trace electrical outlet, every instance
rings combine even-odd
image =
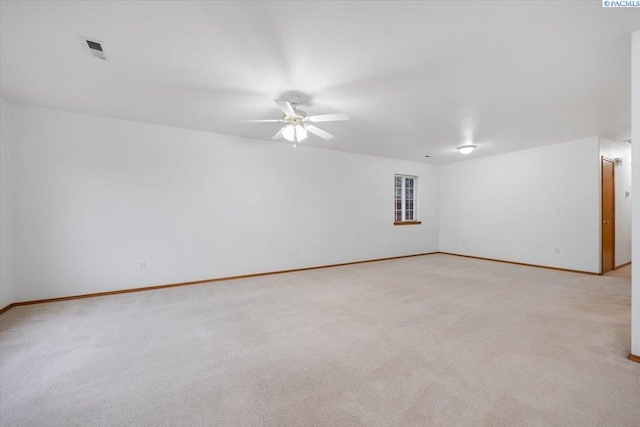
[[[140,261],[139,264],[139,269],[142,270],[146,269],[146,262],[144,261]]]
[[[555,251],[556,256],[557,255],[560,253],[560,249],[559,248],[555,248],[554,253]]]

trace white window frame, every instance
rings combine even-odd
[[[411,223],[420,223],[419,218],[418,205],[418,176],[402,174],[394,174],[394,224]],[[400,199],[400,211],[397,210],[398,197],[396,183],[397,178],[401,178]],[[408,180],[413,180],[413,197],[408,200],[407,188]],[[407,201],[413,201],[412,205],[413,209],[407,209]],[[409,210],[413,213],[413,218],[407,218]],[[397,218],[397,212],[401,213],[399,221]]]

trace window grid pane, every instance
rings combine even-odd
[[[417,189],[416,177],[397,175],[394,178],[394,216],[396,222],[408,221],[412,221],[416,220],[417,198],[416,187]]]

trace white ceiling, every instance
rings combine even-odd
[[[238,124],[234,120],[280,118],[280,112],[272,99],[299,92],[308,103],[299,107],[311,114],[345,112],[353,116],[350,122],[323,123],[321,127],[337,136],[327,143],[311,135],[304,144],[338,150],[423,162],[444,163],[597,135],[618,141],[630,135],[630,33],[640,29],[640,9],[603,8],[600,1],[578,2],[266,2],[31,2],[2,2],[0,13],[0,94],[10,102],[256,138],[268,139],[279,129],[277,124]],[[103,41],[108,60],[93,59],[84,51],[78,35]],[[469,157],[458,154],[454,148],[470,140],[479,146]]]

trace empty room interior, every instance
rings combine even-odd
[[[640,426],[640,199],[631,189],[640,187],[640,163],[631,158],[640,141],[640,1],[21,1],[1,0],[0,5],[0,239],[0,426]]]

